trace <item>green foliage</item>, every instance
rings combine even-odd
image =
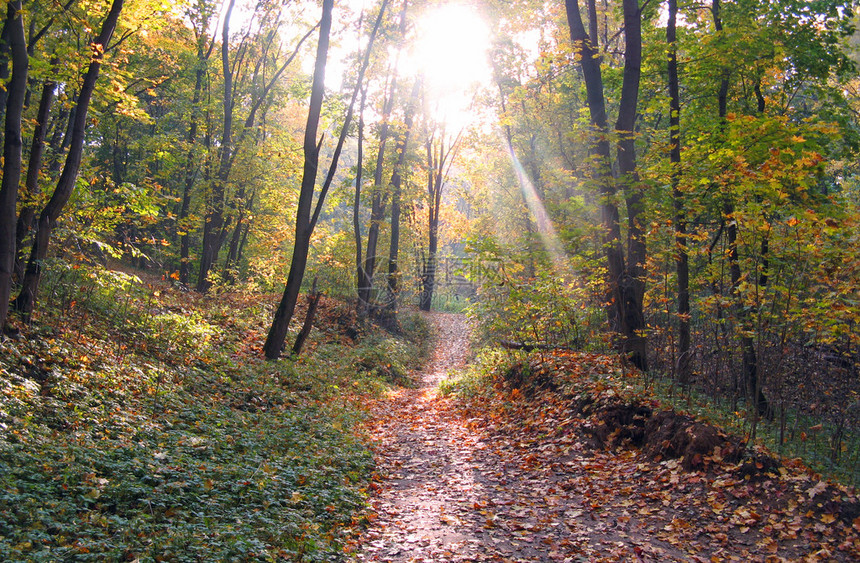
[[[566,275],[549,269],[540,271],[530,278],[508,275],[504,268],[498,268],[495,276],[483,278],[477,297],[468,308],[469,316],[477,322],[479,337],[487,341],[509,340],[524,343],[581,348],[592,347],[600,341],[594,334],[600,330],[599,310],[594,308],[589,286],[584,284],[578,279],[569,279]]]
[[[337,323],[313,334],[322,339],[297,361],[265,362],[258,355],[263,326],[271,313],[258,297],[231,293],[208,301],[155,282],[148,287],[132,275],[56,262],[45,282],[51,304],[22,340],[0,342],[0,559],[22,561],[158,560],[339,561],[341,544],[360,519],[373,461],[357,425],[365,414],[360,404],[393,380],[400,381],[421,360],[428,329],[421,319],[404,315],[402,338],[366,327],[354,348],[337,339]],[[50,325],[75,327],[59,332]]]
[[[440,384],[439,390],[441,394],[468,397],[484,396],[488,393],[493,393],[493,382],[503,374],[515,366],[521,365],[528,354],[515,351],[507,351],[493,347],[484,347],[477,353],[475,361],[464,369],[458,371],[455,377],[443,380]]]
[[[404,338],[399,338],[387,333],[379,332],[362,338],[355,349],[356,367],[358,371],[395,385],[412,386],[415,382],[409,378],[409,372],[418,368],[427,357],[430,334],[430,329],[423,317],[415,313],[401,313],[398,319]]]
[[[204,354],[208,349],[216,329],[198,313],[179,305],[168,305],[162,300],[163,288],[145,287],[137,276],[95,265],[72,264],[59,258],[49,262],[43,284],[48,296],[48,307],[56,305],[55,311],[61,317],[84,315],[86,320],[100,325],[105,330],[119,330],[118,336],[129,348],[156,356],[168,362],[187,356]]]

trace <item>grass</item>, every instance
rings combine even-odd
[[[314,332],[307,354],[296,360],[263,361],[259,352],[269,314],[267,298],[238,294],[209,299],[129,278],[124,290],[103,280],[114,272],[58,270],[65,277],[46,280],[51,304],[19,340],[0,342],[0,561],[201,561],[341,561],[343,540],[360,524],[373,462],[360,426],[367,397],[378,393],[421,359],[420,330],[397,337],[366,326],[355,343],[341,333],[350,308],[337,304],[321,312],[321,329]]]

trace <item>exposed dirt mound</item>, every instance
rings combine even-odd
[[[610,449],[614,449],[621,446],[642,446],[646,438],[645,426],[652,414],[652,409],[638,405],[622,405],[610,405],[597,409],[586,421],[583,425],[584,434],[591,437],[590,443],[591,447],[600,447]]]
[[[654,459],[667,458],[681,458],[683,467],[688,471],[704,467],[706,458],[735,462],[742,456],[745,448],[744,442],[727,434],[716,427],[698,422],[690,417],[667,411],[662,411],[653,415],[648,421],[645,428],[646,442],[642,450]]]
[[[580,391],[578,395],[568,398],[571,402],[570,410],[582,419],[581,430],[592,448],[616,449],[620,447],[637,447],[654,460],[679,459],[683,468],[688,471],[704,469],[711,462],[739,463],[738,472],[741,477],[754,477],[778,472],[779,461],[760,452],[751,452],[745,458],[746,446],[744,440],[729,434],[717,427],[697,421],[689,416],[670,411],[656,410],[648,405],[635,402],[625,402],[614,393],[598,388]],[[519,362],[508,368],[502,375],[505,385],[530,397],[543,390],[559,392],[559,384],[553,379],[558,376],[545,360],[534,359],[530,362]]]

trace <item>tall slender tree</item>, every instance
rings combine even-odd
[[[732,294],[735,300],[735,309],[741,328],[741,336],[742,374],[746,395],[758,414],[766,414],[768,410],[768,402],[762,391],[758,377],[758,359],[749,312],[739,291],[742,279],[738,233],[738,223],[735,216],[735,204],[730,193],[723,193],[723,212],[722,220],[728,248],[727,253]],[[724,137],[728,115],[728,97],[732,70],[724,66],[717,94],[720,135]],[[715,31],[720,38],[724,34],[722,4],[720,0],[713,0],[711,8]]]
[[[383,105],[382,116],[378,136],[379,141],[373,177],[373,185],[371,189],[371,210],[363,265],[360,272],[358,289],[359,305],[363,314],[368,313],[372,306],[371,297],[373,289],[373,280],[377,265],[377,249],[379,242],[380,229],[384,221],[388,195],[383,184],[384,172],[385,153],[390,135],[390,119],[393,108],[397,79],[396,68],[392,68],[389,82]]]
[[[689,275],[689,255],[687,247],[687,224],[683,193],[681,189],[682,170],[680,85],[679,81],[677,52],[677,22],[678,0],[668,0],[668,15],[666,32],[667,52],[668,87],[670,100],[669,134],[671,171],[670,176],[674,211],[677,288],[678,342],[678,356],[676,362],[676,376],[683,389],[690,385],[690,357],[691,353]]]
[[[91,44],[91,61],[82,82],[77,100],[71,132],[70,146],[62,172],[52,196],[40,214],[36,233],[19,294],[16,300],[16,308],[26,316],[31,314],[34,307],[43,264],[47,254],[51,233],[74,189],[81,163],[86,130],[88,110],[106,51],[116,28],[125,0],[114,0],[104,21],[100,33]]]
[[[402,186],[407,164],[407,154],[414,121],[414,114],[421,88],[421,80],[415,80],[404,117],[403,130],[398,140],[395,150],[397,161],[391,175],[391,191],[392,195],[391,216],[391,232],[389,252],[388,289],[389,294],[388,305],[390,309],[396,311],[397,300],[399,289],[398,285],[399,271],[399,250]]]
[[[230,60],[230,25],[236,0],[229,0],[223,19],[221,43],[221,57],[223,77],[223,126],[220,150],[219,166],[213,184],[207,188],[207,209],[205,219],[197,285],[197,291],[206,292],[210,285],[209,272],[217,257],[220,241],[221,231],[224,226],[224,201],[226,185],[229,173],[229,164],[231,160],[233,116],[233,67]]]
[[[443,190],[459,147],[462,136],[462,130],[451,139],[446,136],[444,125],[438,132],[438,136],[430,135],[425,142],[428,175],[427,179],[428,213],[428,249],[427,256],[423,259],[421,278],[421,292],[419,298],[419,308],[424,311],[430,311],[435,290],[437,276],[440,215]]]
[[[19,279],[23,276],[24,262],[22,250],[24,241],[32,230],[37,208],[34,199],[40,192],[40,186],[39,179],[41,170],[50,115],[55,98],[57,82],[51,78],[47,78],[43,85],[37,112],[36,123],[34,130],[31,144],[24,190],[26,200],[22,206],[18,218],[16,230],[16,247],[15,274]],[[49,65],[54,69],[60,62],[55,56]]]
[[[22,137],[21,130],[29,67],[29,57],[27,51],[22,4],[20,0],[13,0],[8,3],[5,27],[9,37],[12,62],[12,71],[11,78],[5,89],[7,93],[3,147],[3,177],[0,186],[0,327],[4,327],[8,315],[13,273],[16,255],[16,205],[22,169]]]
[[[324,0],[322,17],[320,23],[320,37],[317,50],[308,117],[304,141],[304,153],[305,159],[296,218],[294,249],[287,281],[282,298],[277,309],[263,348],[266,359],[277,359],[282,353],[289,325],[293,315],[307,265],[311,237],[318,221],[329,189],[336,173],[339,159],[353,116],[355,104],[362,89],[363,78],[369,62],[370,53],[377,35],[389,0],[383,1],[359,70],[358,76],[328,171],[314,206],[313,202],[322,140],[317,141],[317,133],[324,95],[324,83],[332,16],[333,0]]]
[[[193,23],[196,42],[195,82],[192,96],[188,130],[185,138],[188,145],[185,166],[184,181],[177,219],[180,247],[179,281],[186,286],[189,282],[191,266],[190,253],[190,231],[191,226],[188,222],[190,212],[192,195],[199,169],[197,144],[201,116],[200,105],[203,98],[204,83],[208,68],[208,63],[215,45],[215,37],[209,38],[208,30],[214,11],[212,3],[206,0],[199,0],[194,9],[187,14]]]

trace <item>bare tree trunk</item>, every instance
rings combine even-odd
[[[100,33],[92,45],[92,59],[82,83],[76,106],[74,123],[72,127],[69,151],[58,183],[50,199],[40,215],[36,234],[19,294],[16,300],[16,308],[27,317],[32,313],[40,280],[42,264],[46,257],[51,233],[62,211],[72,194],[81,164],[88,110],[100,70],[105,51],[115,29],[123,7],[124,0],[114,0]]]
[[[230,0],[224,18],[221,49],[222,69],[224,77],[223,112],[223,131],[220,151],[220,164],[209,194],[207,210],[205,219],[198,278],[196,288],[198,292],[206,292],[211,285],[208,279],[208,273],[216,260],[221,244],[221,231],[224,225],[224,196],[231,158],[233,110],[233,76],[229,58],[229,27],[235,0]]]
[[[390,294],[388,304],[391,310],[396,311],[397,297],[399,290],[398,286],[399,270],[398,261],[400,232],[401,196],[403,175],[406,165],[408,146],[412,131],[415,108],[420,94],[421,80],[415,80],[404,118],[404,125],[405,129],[397,144],[395,152],[399,157],[392,174],[391,178],[392,194],[391,235],[389,253],[388,290]]]
[[[317,278],[314,278],[311,291],[308,295],[308,308],[302,328],[299,333],[293,346],[292,351],[292,356],[299,356],[312,329],[318,306],[322,296],[322,292],[317,291]]]
[[[244,250],[251,227],[252,222],[250,218],[244,222],[244,228],[241,236],[236,255],[236,262],[238,263],[242,259]],[[256,199],[256,191],[253,191],[249,199],[247,208],[250,214],[253,212],[255,197]]]
[[[393,67],[391,71],[391,80],[388,86],[388,91],[383,103],[383,113],[379,133],[379,145],[373,179],[370,222],[367,238],[367,245],[364,262],[364,287],[359,287],[359,303],[365,307],[364,313],[368,313],[371,308],[371,298],[373,286],[373,280],[377,264],[377,251],[380,229],[384,219],[388,196],[383,185],[383,179],[385,151],[390,135],[390,117],[393,109],[398,78],[397,69]]]
[[[8,17],[3,20],[3,26],[0,32],[0,83],[5,83],[9,80],[10,43],[11,45],[10,28],[10,23]],[[0,119],[5,115],[9,92],[4,88],[0,88]]]
[[[353,204],[353,226],[355,245],[356,267],[356,283],[357,295],[359,299],[358,308],[359,313],[365,313],[367,305],[367,300],[362,301],[367,294],[365,288],[369,288],[371,281],[365,271],[362,251],[363,246],[360,223],[360,207],[363,178],[364,126],[364,111],[366,99],[366,89],[362,89],[358,125],[356,182]]]
[[[177,221],[180,232],[180,250],[179,281],[184,285],[188,286],[190,274],[190,236],[189,232],[191,225],[187,224],[190,210],[191,197],[197,174],[198,166],[195,145],[197,141],[199,122],[199,109],[203,88],[203,83],[206,72],[206,67],[215,43],[213,39],[207,48],[203,39],[205,35],[205,25],[201,25],[200,36],[198,40],[197,67],[195,74],[195,81],[189,127],[186,140],[189,146],[186,157],[184,186]],[[204,17],[205,24],[210,20]]]
[[[615,128],[617,137],[617,157],[621,176],[617,185],[612,173],[608,123],[604,96],[600,54],[596,45],[596,38],[592,38],[586,33],[580,12],[578,0],[566,0],[565,4],[574,50],[577,54],[586,84],[587,101],[596,140],[591,150],[594,158],[593,178],[601,193],[601,219],[604,231],[604,244],[608,266],[608,285],[611,307],[610,324],[621,337],[620,350],[634,366],[647,370],[647,340],[644,334],[645,328],[643,302],[645,286],[644,271],[646,252],[644,236],[639,220],[644,210],[642,187],[636,168],[634,129],[637,109],[641,59],[641,19],[637,0],[623,0],[625,45],[625,60],[619,113]],[[628,215],[627,263],[621,239],[620,213],[615,200],[619,187],[623,190]]]
[[[7,6],[6,26],[10,43],[12,62],[12,73],[10,81],[6,86],[7,95],[3,144],[3,177],[0,186],[0,328],[6,327],[16,255],[16,206],[22,169],[22,148],[23,144],[21,130],[24,102],[27,86],[29,63],[26,43],[22,4],[20,0],[11,0]]]
[[[248,211],[247,202],[241,201],[244,200],[244,192],[240,200],[241,205],[237,211],[236,223],[233,228],[224,265],[224,269],[227,275],[232,279],[233,275],[231,271],[231,267],[238,266],[238,250],[241,237],[246,225],[246,212]]]
[[[60,104],[58,114],[53,120],[53,132],[48,143],[49,150],[47,161],[47,168],[49,176],[53,178],[61,170],[62,160],[62,156],[70,140],[71,127],[74,120],[74,106],[70,109],[64,104]],[[68,97],[70,101],[75,99],[74,93],[70,93]]]
[[[436,283],[438,258],[439,226],[442,192],[448,174],[459,146],[460,134],[453,140],[449,148],[445,147],[445,135],[443,130],[438,143],[438,149],[434,147],[433,137],[428,138],[425,144],[427,155],[428,177],[427,185],[428,197],[428,256],[424,263],[421,278],[422,289],[419,299],[419,308],[424,311],[430,311]]]
[[[423,311],[430,311],[435,290],[437,262],[439,216],[442,190],[444,183],[443,173],[440,169],[443,165],[441,155],[444,149],[440,147],[439,156],[434,154],[432,142],[428,140],[427,145],[428,169],[428,256],[424,264],[421,280],[422,286],[419,302],[419,308]]]
[[[364,274],[366,285],[359,288],[359,302],[365,306],[365,312],[369,312],[373,283],[373,279],[376,268],[378,239],[381,225],[384,219],[387,196],[384,192],[383,181],[383,170],[385,151],[389,135],[389,121],[394,101],[394,92],[397,80],[395,74],[392,78],[387,98],[383,105],[383,114],[379,134],[379,143],[372,192],[370,223],[368,230],[367,241],[364,264]]]
[[[319,159],[319,148],[317,144],[317,134],[324,93],[324,81],[332,17],[333,0],[323,0],[322,15],[306,130],[304,140],[304,155],[305,159],[297,212],[294,248],[286,286],[263,349],[266,359],[277,359],[281,355],[290,320],[292,319],[307,263],[312,228],[311,213]]]
[[[18,219],[16,230],[16,248],[15,275],[19,280],[23,277],[24,269],[24,262],[22,250],[26,239],[33,229],[36,212],[35,202],[31,201],[40,193],[39,175],[42,166],[48,122],[55,95],[57,84],[51,80],[46,80],[43,86],[38,109],[29,158],[24,192],[27,199],[21,209]],[[59,62],[55,57],[51,63],[52,68]]]
[[[687,226],[683,194],[680,188],[682,159],[680,125],[680,93],[678,72],[676,23],[678,7],[677,0],[668,0],[667,42],[668,46],[668,87],[670,95],[670,144],[671,180],[675,218],[675,233],[677,289],[678,341],[678,356],[676,366],[676,378],[684,390],[689,389],[691,372],[690,367],[691,342],[690,327],[689,264],[686,230]]]
[[[369,63],[370,53],[381,24],[388,0],[382,2],[377,20],[372,32],[347,111],[325,180],[312,211],[312,204],[317,173],[321,140],[315,144],[324,93],[324,77],[331,25],[333,0],[323,0],[323,14],[320,24],[320,37],[317,53],[304,146],[305,162],[296,219],[296,235],[292,260],[287,282],[282,299],[277,310],[263,349],[266,359],[278,359],[283,348],[289,324],[293,314],[307,264],[311,236],[320,216],[329,189],[336,173],[339,158],[349,130],[354,111],[354,107]]]

